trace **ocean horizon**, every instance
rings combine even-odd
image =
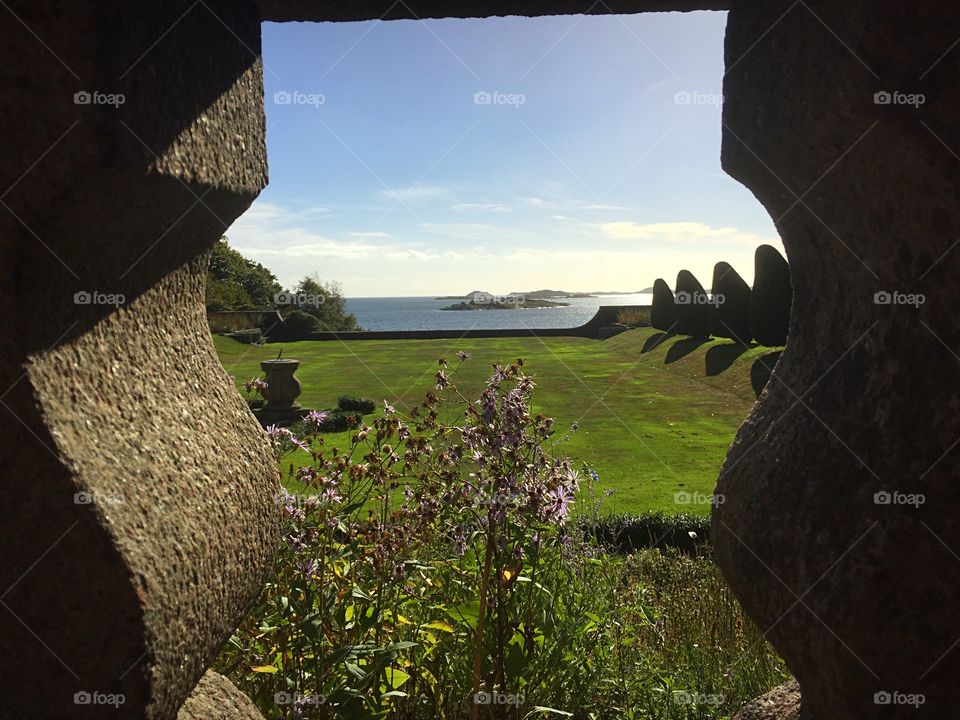
[[[457,302],[451,299],[441,299],[437,296],[405,297],[358,297],[346,299],[346,311],[355,315],[360,326],[367,331],[438,330],[539,329],[576,327],[590,321],[600,306],[619,305],[648,305],[653,301],[650,293],[606,294],[583,298],[557,298],[557,302],[570,303],[565,307],[460,311],[442,310]]]

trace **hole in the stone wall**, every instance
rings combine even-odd
[[[314,519],[314,530],[293,532],[284,578],[291,595],[266,592],[258,623],[295,612],[297,631],[248,632],[228,656],[257,700],[285,718],[300,707],[326,718],[379,708],[392,717],[521,717],[538,708],[611,717],[655,706],[662,717],[693,718],[706,706],[724,716],[784,679],[783,665],[744,618],[709,558],[708,521],[714,485],[728,446],[766,381],[786,334],[791,289],[777,232],[752,194],[720,170],[723,13],[264,25],[265,94],[271,185],[229,231],[211,266],[207,306],[221,359],[269,432],[286,478],[288,520]],[[591,527],[590,541],[560,540],[552,522],[563,514],[568,528]],[[717,617],[730,637],[706,637]],[[616,546],[609,557],[591,543],[598,538]],[[665,553],[629,553],[653,545]]]

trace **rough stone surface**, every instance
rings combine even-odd
[[[682,270],[678,273],[674,306],[674,317],[677,333],[699,338],[708,337],[710,332],[709,325],[709,313],[707,301],[708,297],[702,285],[693,274],[686,270]]]
[[[954,3],[845,2],[774,0],[762,3],[737,1],[727,19],[723,167],[752,190],[778,224],[791,266],[794,293],[789,338],[772,379],[731,447],[716,489],[726,500],[714,511],[712,536],[717,562],[746,611],[773,642],[803,688],[802,720],[952,717],[960,703],[960,616],[955,607],[960,578],[960,447],[960,385],[956,383],[960,334],[955,288],[960,268],[960,212],[956,192],[960,176],[960,125],[955,121],[960,103],[959,16]],[[920,307],[874,304],[877,291],[925,292],[927,302]],[[875,92],[925,93],[925,105],[875,104]],[[879,692],[925,695],[925,705],[875,703]],[[893,492],[925,494],[924,505],[876,504]]]
[[[753,337],[750,314],[751,302],[751,288],[742,278],[731,265],[725,262],[720,262],[715,265],[711,289],[713,298],[723,297],[723,301],[709,306],[710,314],[710,333],[717,337],[725,337],[744,344],[749,343]]]
[[[177,716],[177,720],[263,720],[263,716],[247,696],[226,678],[212,670],[208,670],[182,707]]]
[[[105,706],[74,704],[76,693],[123,695],[125,700],[109,717],[171,720],[259,590],[276,544],[276,469],[262,434],[216,357],[202,307],[207,252],[229,223],[246,209],[266,182],[259,16],[253,2],[209,0],[205,3],[165,2],[12,2],[0,27],[0,136],[10,139],[0,157],[0,356],[2,505],[0,583],[0,703],[9,717],[62,718],[104,717]],[[120,106],[74,103],[77,91],[125,94]],[[106,304],[76,304],[76,292],[121,296]]]
[[[526,16],[572,14],[594,14],[708,10],[729,10],[732,0],[609,0],[599,3],[584,2],[576,0],[476,0],[465,2],[461,0],[422,0],[418,2],[394,2],[390,0],[362,0],[358,2],[334,2],[315,0],[258,0],[262,18],[269,21],[336,20],[416,19],[446,17],[480,17],[513,15]]]
[[[788,335],[792,297],[791,277],[789,265],[777,249],[769,245],[760,245],[755,252],[755,263],[754,284],[750,298],[749,317],[751,328],[754,336],[760,344],[770,347],[784,346]]]
[[[659,278],[655,281],[653,288],[651,314],[651,327],[668,332],[674,329],[675,318],[674,295],[668,284],[663,279]]]
[[[799,685],[794,681],[790,681],[749,703],[735,716],[734,720],[797,720],[800,716],[800,705],[801,699]]]

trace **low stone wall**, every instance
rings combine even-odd
[[[601,306],[593,318],[583,325],[570,328],[533,328],[481,329],[465,330],[461,329],[435,330],[320,332],[311,333],[307,339],[319,341],[350,340],[442,339],[477,338],[533,337],[582,337],[592,339],[604,339],[618,333],[610,330],[616,326],[618,314],[624,310],[650,309],[650,306],[632,306]]]

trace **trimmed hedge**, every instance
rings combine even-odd
[[[342,411],[355,411],[364,414],[372,413],[376,408],[376,404],[374,400],[357,398],[353,396],[340,396],[338,399],[338,408]]]
[[[629,553],[640,549],[653,548],[661,549],[674,548],[686,553],[703,552],[702,546],[710,540],[710,518],[692,514],[668,515],[658,511],[635,516],[620,514],[607,516],[581,523],[584,532],[616,553]],[[691,537],[690,532],[696,533],[696,537]]]
[[[675,309],[673,292],[663,279],[659,278],[654,282],[651,313],[651,327],[668,332],[673,330]]]
[[[312,315],[300,310],[295,310],[284,316],[282,324],[275,328],[271,334],[271,340],[279,340],[290,342],[308,339],[310,334],[318,330],[319,326],[317,319]]]
[[[710,337],[709,319],[709,299],[703,287],[693,274],[686,270],[681,270],[677,277],[676,294],[674,305],[676,332],[680,334],[700,338]]]
[[[346,412],[342,410],[329,411],[326,418],[317,428],[319,432],[340,432],[360,427],[362,421],[362,417],[359,413],[353,412]]]
[[[755,255],[755,275],[750,307],[750,322],[754,337],[759,344],[770,347],[783,346],[786,342],[788,332],[792,299],[792,287],[789,266],[786,260],[777,249],[769,245],[762,245],[757,248]]]
[[[727,262],[720,262],[715,265],[713,276],[712,291],[714,298],[723,297],[723,303],[710,306],[710,330],[712,335],[727,338],[746,344],[753,339],[750,316],[751,310],[751,288]]]

